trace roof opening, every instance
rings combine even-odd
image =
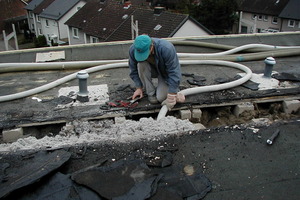
[[[156,31],[160,30],[162,27],[162,26],[158,24],[158,25],[155,26],[154,29]]]
[[[122,19],[127,19],[128,17],[128,15],[126,14],[122,16]]]

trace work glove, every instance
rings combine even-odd
[[[178,103],[182,103],[185,102],[185,98],[184,94],[183,94],[179,92],[178,94],[177,92],[176,100]]]
[[[175,106],[177,102],[182,103],[185,101],[185,97],[182,93],[179,93],[175,94],[169,94],[167,95],[167,99],[162,102],[161,105],[166,105],[169,111]]]

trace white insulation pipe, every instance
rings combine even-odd
[[[300,48],[300,46],[276,46],[261,44],[248,44],[246,45],[245,45],[231,49],[226,51],[215,53],[177,53],[178,57],[181,58],[190,58],[202,56],[209,57],[221,56],[233,54],[235,53],[249,49],[257,48],[261,48],[265,50],[269,50],[284,49],[295,49]]]
[[[53,88],[57,86],[72,80],[76,78],[77,72],[72,74],[71,74],[62,78],[52,82],[36,88],[14,94],[2,96],[0,96],[0,102],[2,102],[14,100],[21,98],[22,98],[36,94]],[[121,63],[116,63],[103,65],[92,67],[85,70],[89,73],[92,73],[98,71],[123,67],[127,67],[129,63],[125,62],[119,62]]]
[[[246,82],[250,79],[251,79],[252,73],[252,72],[249,68],[244,65],[237,63],[227,61],[213,60],[204,60],[200,61],[196,60],[191,60],[187,61],[180,61],[181,64],[198,64],[205,65],[203,64],[210,65],[219,65],[233,68],[238,69],[243,71],[247,74],[241,78],[237,80],[226,83],[214,85],[204,86],[185,89],[179,92],[186,96],[191,95],[207,92],[211,92],[216,91],[232,88],[240,85]],[[166,105],[163,105],[158,115],[157,120],[159,120],[166,116],[168,109]]]

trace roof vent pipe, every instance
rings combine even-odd
[[[81,102],[87,102],[89,101],[88,92],[89,94],[87,87],[87,80],[89,76],[89,75],[86,70],[82,70],[77,73],[77,77],[79,82],[79,92],[77,94],[77,100],[79,100]]]
[[[271,78],[273,68],[276,63],[275,59],[272,57],[267,57],[264,62],[265,62],[265,66],[264,77]]]
[[[154,10],[154,15],[158,15],[158,16],[166,9],[163,7],[155,7]]]

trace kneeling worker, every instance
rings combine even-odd
[[[185,98],[183,94],[179,93],[179,87],[181,79],[181,69],[175,48],[172,43],[166,40],[162,39],[155,38],[151,38],[147,35],[139,35],[135,40],[133,44],[129,50],[129,58],[130,78],[134,81],[136,89],[132,97],[133,100],[138,97],[143,98],[143,88],[144,88],[150,102],[150,103],[154,104],[162,102],[162,105],[166,105],[170,111],[177,102],[184,102]],[[152,81],[152,78],[158,78],[158,84],[156,89]]]

